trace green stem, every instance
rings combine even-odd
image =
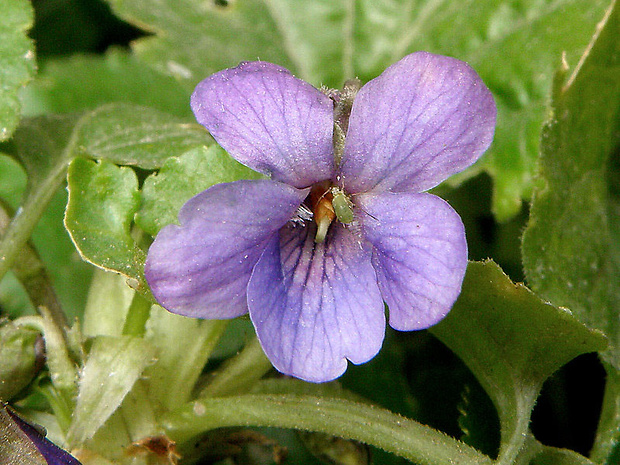
[[[146,387],[143,380],[137,380],[132,389],[124,399],[120,409],[131,441],[136,442],[147,437],[162,434],[161,428],[157,423],[153,409],[153,404],[149,399]]]
[[[57,326],[64,330],[68,325],[66,316],[61,307],[51,282],[44,265],[33,247],[27,241],[20,252],[20,260],[14,262],[12,269],[16,277],[24,287],[29,297],[31,302],[36,309],[42,306],[48,308]],[[0,233],[4,232],[11,220],[10,209],[0,201]]]
[[[253,426],[291,428],[325,433],[370,444],[423,465],[492,465],[491,459],[469,446],[436,430],[377,407],[341,399],[327,399],[319,397],[299,395],[242,395],[244,396],[204,399],[190,403],[162,418],[162,424],[171,438],[179,443],[186,441],[203,432],[220,427]]]
[[[204,320],[200,322],[200,330],[192,334],[196,339],[177,360],[174,367],[174,372],[169,374],[166,378],[166,383],[163,404],[167,409],[171,410],[179,407],[189,400],[202,370],[229,322],[228,320]]]
[[[53,196],[66,178],[68,165],[72,158],[78,142],[79,130],[84,123],[85,119],[81,117],[73,127],[69,139],[60,154],[52,153],[47,153],[50,165],[46,169],[40,180],[33,176],[34,167],[26,168],[28,180],[25,197],[21,206],[4,233],[0,241],[0,281],[12,266],[15,260],[30,237],[36,225],[46,209]],[[37,143],[35,147],[23,148],[18,148],[18,153],[24,153],[34,150],[40,155],[44,145]],[[59,125],[66,125],[69,121],[74,122],[74,117],[64,117],[57,120]]]
[[[65,399],[68,405],[73,405],[77,392],[77,380],[78,376],[77,369],[70,357],[64,333],[61,328],[57,327],[48,309],[42,306],[39,310],[42,316],[22,317],[15,321],[16,323],[24,326],[31,327],[41,332],[44,336],[47,358],[47,364],[54,387]]]
[[[540,386],[536,385],[532,386],[522,386],[520,391],[513,401],[505,403],[515,405],[514,409],[510,412],[503,411],[500,415],[501,427],[501,444],[499,453],[495,463],[497,465],[512,465],[520,454],[524,453],[524,448],[528,442],[530,418],[536,400],[540,391]]]
[[[44,307],[39,309],[41,316],[25,316],[14,321],[18,325],[32,328],[44,335],[47,360],[51,381],[46,380],[39,383],[42,392],[54,412],[61,429],[66,432],[70,425],[77,389],[77,369],[69,356],[64,331],[56,326],[48,310]]]
[[[68,431],[71,424],[72,419],[73,405],[67,401],[65,397],[58,392],[50,381],[47,379],[39,383],[40,392],[42,393],[52,409],[57,422],[61,430],[64,432]]]
[[[223,368],[217,371],[209,383],[200,393],[198,398],[224,396],[243,393],[248,391],[253,385],[257,381],[272,369],[272,365],[264,353],[257,338],[255,337],[249,341],[241,352],[226,363]]]
[[[590,456],[591,460],[596,463],[613,463],[610,459],[614,453],[620,455],[620,373],[616,368],[609,364],[605,363],[607,375],[604,398],[595,441]]]
[[[18,255],[30,237],[37,223],[43,214],[53,196],[61,185],[66,176],[67,164],[61,164],[41,183],[36,186],[36,188],[30,189],[22,206],[7,227],[0,241],[0,280],[13,265]]]
[[[125,335],[137,336],[142,337],[145,333],[145,327],[150,315],[152,303],[137,292],[135,291],[129,308],[127,312],[122,334]]]

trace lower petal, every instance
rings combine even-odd
[[[149,249],[145,267],[145,274],[154,296],[162,306],[174,313],[199,318],[231,318],[247,312],[246,288],[253,268],[270,238],[291,218],[307,194],[307,190],[299,190],[286,184],[267,180],[241,181],[216,185],[189,200],[183,207],[179,215],[180,225],[169,225],[162,229]]]
[[[255,267],[248,286],[248,302],[250,315],[265,353],[280,372],[313,382],[331,381],[345,372],[348,359],[356,364],[363,363],[375,356],[382,344],[385,328],[384,307],[371,263],[369,249],[363,248],[357,237],[338,224],[333,224],[325,242],[318,244],[314,243],[315,231],[314,223],[304,227],[287,225],[280,233],[280,237],[271,240]]]
[[[383,193],[379,194],[363,194],[355,197],[355,203],[363,213],[361,217],[361,227],[366,238],[374,247],[372,259],[382,296],[389,307],[389,324],[397,330],[414,330],[427,328],[440,321],[449,311],[459,295],[467,264],[467,247],[463,223],[458,214],[443,200],[431,194]]]

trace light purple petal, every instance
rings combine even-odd
[[[162,229],[149,249],[145,267],[145,274],[154,296],[161,305],[173,313],[200,318],[231,318],[247,312],[246,288],[253,268],[270,238],[292,217],[307,194],[307,190],[299,190],[286,184],[268,180],[242,181],[216,185],[189,200],[182,208],[179,215],[180,225],[170,225]]]
[[[307,187],[316,182],[332,178],[334,168],[332,142],[333,124],[333,103],[329,98],[309,84],[296,78],[286,69],[266,62],[245,62],[234,68],[224,70],[213,75],[199,83],[191,98],[191,106],[199,123],[205,126],[219,144],[233,157],[254,170],[270,175],[272,179],[284,182],[299,188]]]
[[[371,191],[422,192],[435,186],[453,174],[461,171],[476,161],[490,145],[494,134],[496,109],[491,93],[469,65],[453,58],[420,52],[409,55],[390,67],[381,75],[364,86],[354,100],[342,162],[340,184],[351,193]]]
[[[285,227],[278,238],[272,239],[255,267],[248,288],[248,303],[252,320],[265,353],[280,372],[313,382],[329,381],[341,375],[347,368],[347,358],[356,364],[363,363],[374,357],[381,347],[385,330],[384,306],[377,286],[375,274],[370,262],[370,251],[362,247],[358,238],[339,225],[334,223],[325,243],[314,243],[314,224],[304,227]]]
[[[372,262],[375,269],[382,296],[389,307],[389,323],[394,329],[406,331],[426,328],[440,321],[449,311],[459,295],[467,264],[467,247],[463,223],[457,213],[443,200],[431,194],[397,193],[363,194],[354,197],[359,210],[365,213],[361,215],[361,228],[366,238],[374,247]]]

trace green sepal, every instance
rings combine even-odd
[[[127,394],[132,388],[143,372],[146,367],[155,361],[155,350],[146,342],[140,338],[125,336],[120,337],[104,336],[98,336],[93,340],[85,363],[80,375],[79,388],[76,405],[71,425],[67,434],[67,441],[74,447],[79,446],[92,437],[97,431],[119,407]]]
[[[35,347],[35,343],[40,333],[31,329],[18,326],[6,320],[0,323],[0,399],[8,401],[30,383],[36,374],[37,364],[37,353]],[[40,356],[44,356],[41,352]]]

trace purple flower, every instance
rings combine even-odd
[[[25,464],[26,463],[56,465],[82,465],[79,461],[67,452],[45,438],[45,431],[28,423],[3,402],[0,406],[0,437],[8,442],[1,445],[0,454],[0,463],[4,464],[11,463]]]
[[[435,324],[448,313],[459,294],[467,263],[467,247],[461,218],[444,200],[424,192],[475,162],[492,143],[496,112],[492,95],[471,67],[456,59],[419,52],[407,56],[358,90],[349,114],[345,92],[330,97],[297,78],[284,68],[265,62],[248,62],[212,75],[198,85],[190,102],[197,119],[232,157],[271,179],[218,184],[190,199],[179,212],[180,225],[165,226],[151,247],[146,264],[146,277],[157,300],[171,312],[198,318],[232,318],[248,312],[266,355],[280,372],[315,382],[329,381],[344,373],[348,360],[358,365],[374,357],[382,345],[385,329],[384,301],[389,307],[389,325],[398,330],[418,330]]]

